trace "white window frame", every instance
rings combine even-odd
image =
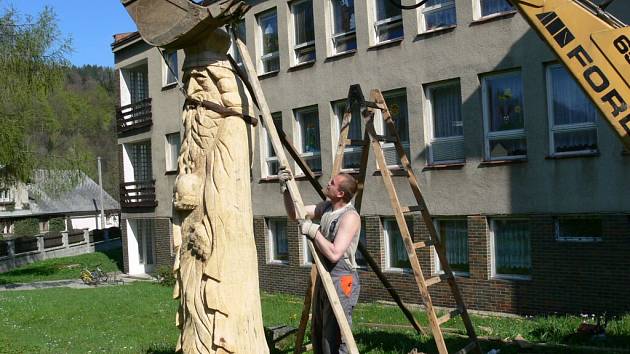
[[[265,18],[271,16],[275,16],[276,20],[276,30],[277,28],[276,36],[279,41],[279,31],[278,14],[276,8],[272,8],[256,15],[257,26],[256,27],[256,41],[257,45],[260,49],[261,56],[258,56],[257,64],[259,75],[261,75],[278,72],[280,70],[270,71],[265,71],[263,61],[278,58],[279,61],[280,47],[277,52],[265,53],[264,52],[263,33],[263,29],[261,25],[261,21]],[[280,62],[278,66],[280,68]]]
[[[462,163],[466,162],[465,153],[462,159],[445,160],[435,161],[433,149],[434,144],[439,143],[460,144],[464,144],[464,133],[460,136],[443,137],[435,138],[434,135],[434,124],[433,103],[433,90],[439,88],[451,86],[458,86],[460,91],[460,114],[462,109],[461,94],[461,85],[459,80],[449,80],[449,81],[441,83],[427,85],[425,88],[425,117],[429,155],[428,153],[428,165],[443,164],[451,164]],[[463,127],[464,122],[462,116],[461,123]]]
[[[549,149],[551,156],[566,156],[585,155],[596,153],[600,150],[594,149],[565,152],[556,152],[554,133],[563,132],[573,132],[591,130],[595,130],[596,138],[599,147],[599,131],[595,122],[578,123],[574,124],[556,125],[554,123],[553,96],[553,81],[551,71],[553,69],[562,66],[559,64],[553,64],[546,67],[546,78],[547,100],[547,106],[549,133]],[[574,85],[578,86],[577,81]],[[585,94],[585,99],[588,99]]]
[[[490,146],[490,141],[496,139],[513,139],[517,138],[522,139],[527,143],[526,126],[526,118],[523,112],[523,128],[496,132],[490,132],[490,111],[488,105],[488,91],[486,81],[490,78],[512,76],[516,73],[520,80],[522,96],[521,99],[521,107],[525,107],[525,98],[524,96],[522,74],[520,70],[513,70],[508,72],[498,73],[493,73],[485,75],[481,78],[482,98],[483,119],[484,129],[484,157],[486,161],[518,160],[527,159],[528,150],[525,155],[491,157]]]
[[[566,220],[587,219],[598,220],[603,223],[603,221],[599,218],[594,216],[569,216],[565,217],[561,216],[554,218],[554,232],[555,240],[561,242],[578,242],[582,243],[595,242],[601,242],[603,234],[603,224],[602,225],[602,234],[598,236],[584,237],[580,237],[562,236],[560,233],[560,220]]]
[[[332,146],[332,157],[334,162],[334,158],[335,159],[340,136],[340,125],[343,118],[343,114],[345,114],[345,109],[342,113],[340,109],[345,107],[346,100],[338,100],[331,102],[332,111],[333,115],[332,124],[332,132],[331,136]],[[362,152],[362,148],[358,146],[353,146],[347,145],[344,150],[344,155],[348,153],[358,153]],[[357,168],[344,168],[343,163],[342,164],[341,172],[354,172],[360,170]],[[364,129],[363,124],[361,124],[362,135],[363,137],[363,131]]]
[[[491,265],[491,278],[495,279],[518,280],[531,280],[531,275],[505,274],[497,274],[496,269],[496,261],[495,236],[495,228],[496,230],[495,222],[498,220],[526,221],[531,221],[525,218],[509,217],[511,218],[494,218],[490,219],[489,228],[490,249]],[[531,224],[530,226],[530,245],[531,243]]]
[[[295,17],[294,7],[303,3],[310,2],[313,8],[313,0],[295,0],[289,3],[290,15],[290,26],[291,30],[290,41],[292,49],[291,62],[291,66],[295,66],[303,64],[315,62],[316,58],[307,61],[299,62],[297,52],[309,48],[311,49],[316,57],[315,40],[309,41],[302,43],[296,43],[296,35],[297,25]],[[313,31],[313,37],[315,37],[315,25]]]
[[[442,236],[439,232],[440,228],[440,222],[455,221],[463,221],[467,223],[467,218],[440,218],[433,220],[434,226],[438,232],[438,237],[439,235],[440,241]],[[434,258],[435,274],[444,274],[435,246],[431,246]],[[453,270],[453,273],[458,276],[466,277],[470,277],[470,272],[458,271]],[[470,271],[470,248],[468,248],[468,265]],[[469,239],[468,227],[467,229],[467,241]],[[447,252],[446,255],[448,257]]]
[[[171,51],[163,51],[163,61],[162,59],[163,66],[163,75],[162,86],[167,87],[172,86],[177,84],[179,79],[179,67],[178,60],[179,62],[178,53],[176,49]],[[169,68],[169,65],[167,60],[171,58],[171,56],[174,56],[175,61],[174,65]],[[174,80],[169,81],[169,76],[174,74]],[[173,70],[172,74],[170,70]]]
[[[261,126],[261,146],[260,150],[262,155],[261,158],[261,176],[265,178],[272,178],[277,176],[277,174],[270,174],[269,163],[272,162],[278,162],[278,156],[270,156],[270,150],[271,144],[267,129],[266,130],[262,124]],[[274,116],[279,116],[279,119],[282,120],[282,112],[272,112],[271,115],[273,120]]]
[[[473,2],[473,20],[477,21],[478,20],[486,19],[490,18],[497,17],[507,14],[516,12],[516,10],[512,4],[512,10],[498,12],[483,16],[482,15],[482,10],[481,1],[484,1],[482,0],[472,0]]]
[[[316,112],[319,118],[319,110],[317,105],[316,105],[294,109],[295,129],[295,141],[297,149],[300,155],[305,161],[319,157],[321,165],[321,134],[319,134],[319,140],[320,152],[303,152],[303,138],[301,132],[302,119],[301,116],[308,113]],[[295,170],[298,175],[302,175],[305,173],[299,167],[296,162],[295,166]],[[321,127],[318,119],[318,129],[321,133]],[[318,173],[318,171],[313,171],[314,173]]]
[[[177,171],[178,167],[178,163],[179,151],[181,147],[181,141],[181,137],[179,132],[175,132],[173,133],[165,134],[165,170],[168,172]],[[175,145],[179,145],[180,148],[177,149],[178,153],[175,157],[172,154],[172,147],[173,145],[169,138],[176,135],[179,143]],[[174,161],[174,165],[172,165],[173,163]]]
[[[392,267],[391,264],[390,236],[388,229],[386,226],[387,223],[391,223],[396,226],[398,226],[397,222],[395,217],[382,217],[381,220],[383,232],[384,248],[384,269],[389,272],[400,273],[412,273],[412,268],[406,268]],[[401,242],[405,243],[403,242],[401,234]],[[414,232],[411,229],[410,232]]]
[[[418,10],[418,20],[420,33],[428,33],[441,30],[443,29],[452,28],[457,26],[457,18],[455,18],[455,23],[449,25],[428,29],[425,16],[434,12],[438,12],[444,10],[452,8],[456,9],[456,5],[455,0],[448,0],[452,2],[446,5],[441,3],[433,6],[429,6],[423,5]]]
[[[274,217],[265,218],[267,233],[268,257],[268,264],[279,264],[288,265],[290,260],[284,260],[276,259],[276,247],[274,237],[274,233],[275,227],[271,228],[271,224],[281,222],[285,223],[285,232],[288,232],[287,228],[288,228],[287,222],[285,218]],[[287,254],[287,258],[290,258],[290,253],[288,250]],[[289,249],[288,244],[288,234],[287,237],[287,249]]]
[[[327,12],[330,17],[330,24],[327,28],[327,38],[329,38],[329,56],[342,55],[340,54],[355,52],[357,49],[353,49],[345,51],[337,51],[337,47],[336,42],[340,40],[344,40],[348,41],[353,38],[355,42],[355,46],[358,46],[356,35],[356,8],[354,8],[355,20],[355,30],[346,32],[335,33],[335,17],[334,6],[331,2],[335,0],[329,0],[325,2],[328,8]]]
[[[377,6],[376,1],[389,1],[387,0],[371,0],[369,3],[372,9],[369,9],[370,33],[370,41],[372,46],[377,45],[393,42],[396,42],[404,39],[404,26],[403,22],[402,13],[399,15],[380,20],[377,20]],[[395,38],[386,40],[379,40],[379,32],[382,30],[392,28],[399,25],[403,28],[403,36]]]

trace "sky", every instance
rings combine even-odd
[[[0,0],[0,14],[8,7],[13,6],[21,15],[28,15],[37,16],[46,5],[53,8],[57,16],[58,25],[64,36],[72,38],[73,53],[69,54],[69,59],[72,64],[79,66],[89,64],[113,67],[114,63],[110,45],[113,41],[113,34],[118,33],[131,32],[136,31],[136,27],[119,0]]]

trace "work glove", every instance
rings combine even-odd
[[[281,191],[283,194],[287,189],[287,181],[291,180],[293,177],[291,171],[284,166],[281,166],[279,170],[278,175]]]
[[[320,225],[312,222],[313,221],[306,219],[302,219],[304,220],[299,220],[300,230],[302,234],[306,236],[312,241],[314,240],[318,231],[320,227]]]

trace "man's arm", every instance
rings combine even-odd
[[[328,241],[321,233],[318,228],[314,236],[313,242],[323,255],[329,260],[334,263],[338,262],[342,258],[349,246],[354,236],[358,233],[361,224],[359,214],[352,212],[354,213],[346,213],[340,221],[341,223],[337,232],[334,242]]]
[[[287,182],[293,178],[291,171],[285,167],[281,167],[278,175],[281,187],[285,209],[289,220],[296,220],[297,218],[295,207],[287,186],[286,187]],[[319,219],[323,211],[323,202],[316,205],[305,205],[304,208],[306,215],[307,219]]]

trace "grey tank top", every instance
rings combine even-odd
[[[320,231],[327,240],[333,243],[339,228],[341,219],[347,213],[357,213],[351,202],[342,208],[333,211],[332,205],[330,201],[326,201],[323,206],[323,212],[320,221]],[[335,265],[330,264],[336,268],[343,265],[348,270],[353,270],[358,268],[355,257],[359,241],[360,232],[360,228],[353,237],[351,242],[343,257],[343,263],[341,260]]]

